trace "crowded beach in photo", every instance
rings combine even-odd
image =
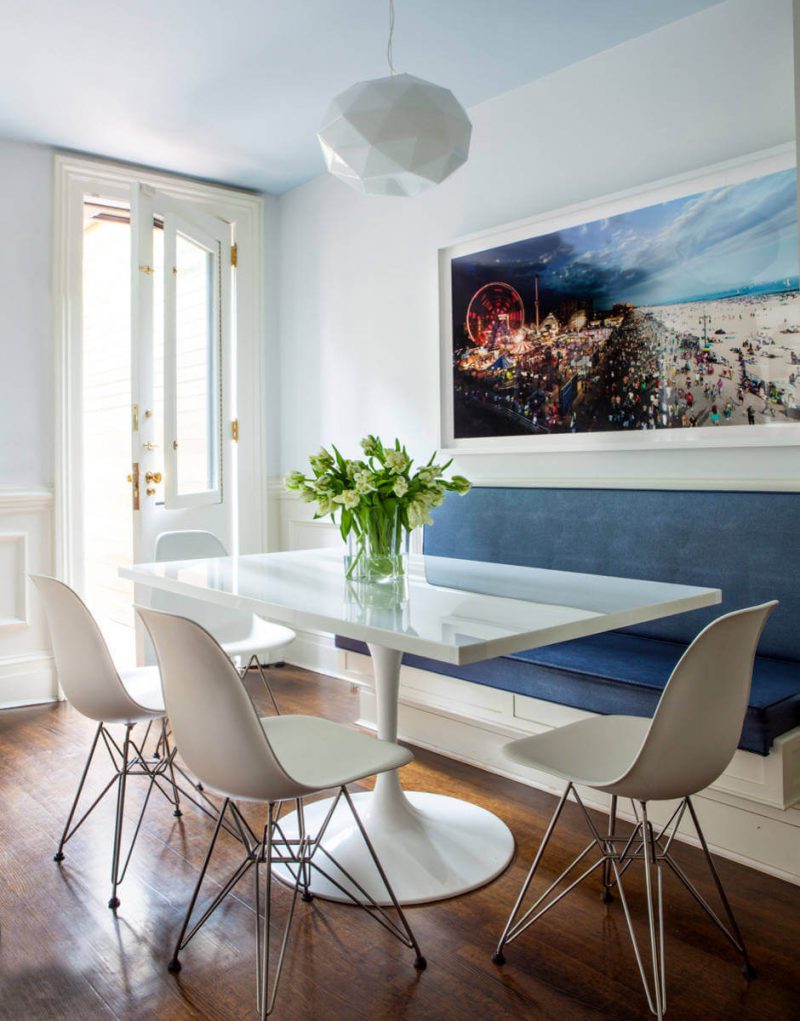
[[[537,433],[759,424],[800,420],[800,292],[796,291],[671,305],[620,309],[592,320],[580,309],[564,326],[551,314],[542,328],[522,327],[513,333],[500,329],[483,344],[462,351],[456,362],[456,399],[466,418],[482,418],[511,433]]]
[[[558,433],[770,425],[800,421],[800,292],[797,285],[795,172],[787,170],[452,260],[454,438]]]

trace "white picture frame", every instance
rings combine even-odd
[[[760,424],[756,427],[731,425],[720,428],[681,428],[646,430],[561,433],[534,435],[455,438],[454,431],[452,290],[451,264],[453,259],[561,230],[675,199],[742,182],[797,166],[795,145],[791,143],[639,187],[531,217],[455,240],[438,250],[440,330],[440,449],[451,457],[466,453],[501,454],[634,450],[643,451],[741,447],[800,447],[800,424],[781,422]]]

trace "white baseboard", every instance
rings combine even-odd
[[[54,661],[51,654],[46,651],[32,654],[4,657],[0,658],[0,709],[11,708],[59,700],[59,695]]]
[[[298,630],[296,640],[287,649],[283,657],[286,662],[312,671],[347,680],[353,684],[353,680],[344,670],[343,655],[335,646],[333,637],[328,633],[306,630]]]

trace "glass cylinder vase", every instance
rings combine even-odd
[[[409,542],[408,532],[403,527],[396,509],[389,514],[382,510],[359,521],[348,535],[348,547],[345,556],[345,574],[349,580],[384,584],[405,576],[407,569],[407,561]]]

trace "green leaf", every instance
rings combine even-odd
[[[331,444],[331,447],[334,452],[339,469],[346,475],[346,462],[339,451],[335,445]]]

